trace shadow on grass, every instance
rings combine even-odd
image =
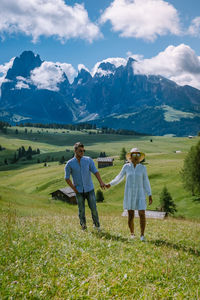
[[[166,246],[173,249],[183,251],[195,256],[199,257],[200,255],[200,250],[194,249],[190,247],[189,248],[182,245],[175,244],[167,241],[165,240],[150,240],[146,242],[149,243],[150,243],[155,245],[159,247]],[[124,243],[125,242],[129,244],[134,244],[127,238],[125,238],[119,235],[114,235],[109,233],[109,232],[102,231],[100,232],[92,232],[95,236],[100,238],[104,238],[108,240],[112,240],[122,242]]]
[[[12,130],[3,135],[5,137],[8,139],[18,139],[31,141],[37,143],[44,143],[53,145],[58,146],[64,146],[69,145],[73,146],[77,141],[82,140],[84,143],[84,145],[93,145],[97,143],[107,143],[120,141],[124,140],[124,142],[129,141],[130,141],[134,138],[135,139],[140,139],[149,136],[145,134],[143,135],[132,135],[110,134],[87,134],[89,133],[84,134],[81,132],[74,131],[74,133],[64,134],[64,135],[60,133],[59,134],[55,134],[55,132],[50,132],[50,130],[47,134],[44,130],[42,133],[38,127],[38,131],[40,131],[40,134],[36,132],[25,134],[22,131],[17,134],[13,131]],[[44,129],[47,130],[49,129]]]
[[[196,198],[192,201],[195,202],[200,202],[200,196],[199,198]]]
[[[119,235],[115,235],[108,233],[110,232],[103,231],[99,232],[93,231],[92,233],[97,237],[102,238],[106,238],[104,239],[110,240],[122,242],[130,243],[129,239],[127,238],[125,238]]]
[[[150,174],[149,177],[149,179],[155,179],[163,177],[163,174],[159,173],[153,173],[155,174]]]
[[[177,250],[181,250],[185,252],[189,252],[188,253],[198,257],[200,256],[200,250],[194,249],[190,247],[182,246],[184,245],[175,244],[171,242],[169,242],[165,240],[151,240],[153,241],[148,241],[148,243],[150,243],[160,247],[165,246],[166,246],[173,249]]]

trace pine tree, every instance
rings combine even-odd
[[[99,202],[103,202],[104,200],[104,196],[102,191],[98,189],[96,193],[96,201]]]
[[[18,150],[18,158],[19,160],[22,156],[22,151],[20,147]]]
[[[15,153],[13,158],[12,161],[13,164],[17,162],[17,154]]]
[[[27,154],[26,157],[27,160],[32,160],[32,155],[31,154]]]
[[[23,145],[21,148],[21,156],[25,156],[26,155],[26,151]]]
[[[124,147],[121,149],[120,156],[120,160],[125,160],[126,158],[126,153],[127,153],[125,148]]]
[[[177,211],[175,203],[174,203],[172,198],[166,187],[164,187],[161,193],[160,198],[161,210],[166,212],[168,214],[173,214]]]
[[[59,164],[64,164],[65,162],[65,158],[66,157],[62,156],[59,161]]]
[[[183,169],[182,168],[181,174],[184,187],[188,190],[191,191],[192,195],[199,195],[200,193],[200,141],[194,146],[192,146],[186,157],[185,157]]]
[[[31,146],[29,146],[29,147],[26,153],[28,154],[26,155],[32,155],[33,151]]]

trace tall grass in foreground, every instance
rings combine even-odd
[[[114,166],[99,170],[104,181],[108,182],[118,174],[123,164],[116,156],[124,145],[128,151],[134,144],[146,153],[146,164],[153,192],[154,203],[150,208],[155,209],[159,203],[159,196],[164,185],[168,188],[177,206],[177,217],[189,218],[197,221],[169,219],[163,221],[157,220],[148,220],[146,233],[147,243],[141,243],[139,239],[139,223],[136,219],[136,241],[130,240],[127,223],[127,218],[121,217],[123,204],[124,182],[104,192],[105,201],[97,205],[103,230],[100,234],[93,231],[91,219],[87,206],[88,232],[80,231],[76,207],[51,199],[49,193],[64,186],[64,165],[60,165],[56,162],[49,163],[47,168],[43,164],[19,165],[14,169],[4,169],[0,174],[0,299],[179,299],[200,299],[200,293],[199,285],[200,279],[200,225],[199,221],[200,204],[183,188],[179,173],[186,153],[195,141],[182,138],[153,137],[153,143],[149,142],[149,137],[142,138],[109,136],[100,135],[98,140],[93,136],[78,133],[65,135],[63,140],[62,134],[38,134],[33,135],[27,135],[26,140],[23,135],[14,138],[11,134],[0,137],[0,143],[7,149],[8,153],[1,152],[0,160],[22,145],[41,148],[42,155],[53,152],[58,155],[67,148],[71,150],[73,143],[82,137],[88,152],[97,153],[104,149],[107,154],[115,156]],[[94,178],[95,189],[99,188],[98,181]],[[177,155],[174,150],[182,150]]]
[[[146,233],[147,243],[142,243],[139,239],[139,223],[136,219],[136,241],[130,240],[127,225],[127,219],[118,215],[114,216],[107,215],[101,216],[101,223],[104,230],[100,233],[94,232],[92,228],[91,217],[87,215],[88,225],[88,231],[84,232],[80,230],[76,213],[70,216],[16,217],[15,212],[11,207],[8,213],[1,218],[0,224],[1,228],[0,235],[0,299],[198,299],[200,295],[200,266],[199,262],[200,250],[200,224],[195,222],[169,219],[164,221],[156,220],[148,220]]]

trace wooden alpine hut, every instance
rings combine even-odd
[[[113,165],[114,158],[108,157],[99,157],[98,159],[97,157],[98,167],[98,168],[102,168],[110,166],[114,166]]]
[[[76,195],[72,188],[68,187],[66,188],[62,188],[55,191],[51,193],[49,194],[51,194],[53,199],[61,200],[68,203],[76,205],[77,203],[76,199]]]

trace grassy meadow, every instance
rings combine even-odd
[[[196,144],[199,138],[154,137],[113,135],[61,130],[28,128],[28,133],[24,133],[24,128],[17,127],[19,134],[15,133],[16,127],[10,127],[7,134],[0,134],[0,145],[6,149],[0,152],[0,299],[200,299],[200,293],[199,283],[200,277],[200,201],[183,188],[180,176],[184,158],[191,146]],[[65,186],[64,175],[64,164],[60,165],[58,161],[62,155],[67,159],[72,157],[73,144],[77,141],[82,141],[85,145],[87,155],[91,156],[95,159],[101,151],[115,158],[113,167],[105,168],[99,170],[104,181],[108,182],[117,175],[123,164],[119,159],[119,154],[122,147],[129,151],[134,145],[146,153],[146,165],[153,192],[153,203],[150,209],[156,209],[159,205],[159,197],[163,187],[167,186],[177,207],[175,217],[164,220],[148,220],[146,231],[147,243],[142,243],[139,239],[139,220],[135,219],[136,233],[136,240],[130,241],[126,217],[122,217],[124,182],[104,192],[105,202],[97,204],[103,232],[98,233],[93,230],[89,209],[86,204],[88,228],[87,232],[82,232],[79,227],[79,222],[77,214],[77,206],[72,206],[57,200],[52,200],[49,194],[57,189]],[[34,149],[40,148],[40,154],[34,155],[32,160],[19,159],[18,163],[5,165],[3,160],[12,158],[17,149],[22,146]],[[98,181],[93,177],[96,191],[98,188]],[[44,160],[48,157],[47,167],[44,167]],[[176,154],[177,149],[182,152]]]

